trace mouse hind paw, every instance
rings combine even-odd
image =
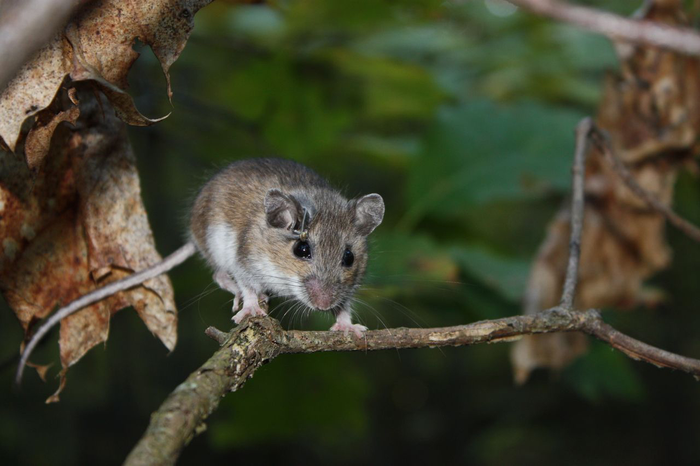
[[[250,316],[267,316],[267,313],[259,306],[245,306],[233,316],[231,320],[237,324],[239,324],[245,317]]]
[[[267,295],[263,294],[256,294],[254,291],[244,288],[242,290],[242,309],[235,314],[231,319],[238,325],[246,316],[266,316],[267,314],[263,306],[266,307],[269,299]]]

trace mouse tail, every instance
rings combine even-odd
[[[167,272],[183,262],[196,252],[195,242],[190,241],[154,265],[141,271],[97,289],[75,300],[52,314],[44,324],[39,327],[23,350],[16,372],[15,379],[16,386],[20,385],[24,369],[32,352],[43,337],[62,320],[85,307],[120,292],[137,286],[148,280]]]

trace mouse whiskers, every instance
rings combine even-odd
[[[391,330],[390,329],[382,318],[380,312],[373,306],[367,302],[361,299],[356,296],[349,297],[351,303],[358,304],[363,306],[370,310],[375,316],[380,324],[391,334]],[[362,321],[361,317],[354,309],[350,308],[350,312],[353,318],[355,319],[360,323],[364,325],[365,322]]]
[[[294,297],[290,297],[285,299],[281,302],[276,305],[275,307],[268,311],[268,315],[271,315],[278,309],[282,306],[286,304],[295,300],[295,298]]]

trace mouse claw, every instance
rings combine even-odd
[[[367,331],[367,327],[363,325],[359,324],[355,324],[344,322],[337,322],[329,329],[332,331],[342,331],[346,336],[349,332],[353,332],[355,336],[359,339],[363,337],[365,332]]]

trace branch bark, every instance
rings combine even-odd
[[[694,29],[675,27],[647,21],[642,21],[628,18],[586,7],[578,6],[555,0],[507,0],[511,3],[539,15],[566,22],[592,32],[599,33],[613,39],[660,47],[693,56],[700,56],[700,35]]]

